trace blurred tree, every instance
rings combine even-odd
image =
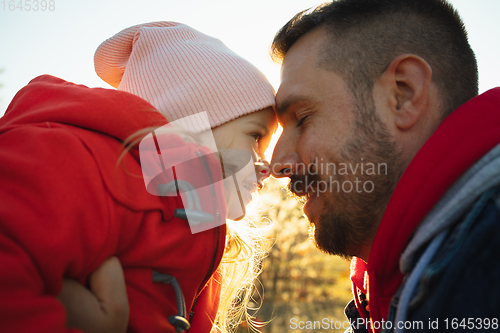
[[[260,196],[260,205],[263,209],[263,217],[276,223],[270,236],[274,243],[269,255],[263,262],[263,271],[256,285],[258,290],[254,297],[257,305],[262,304],[256,315],[258,320],[269,323],[260,330],[267,333],[283,333],[291,331],[291,321],[294,317],[298,321],[322,321],[325,317],[329,321],[342,323],[346,320],[342,310],[352,297],[349,279],[349,263],[343,259],[319,252],[308,238],[308,223],[302,213],[302,204],[290,197],[277,180],[269,179]],[[296,329],[295,332],[313,332],[318,330],[304,330]],[[334,332],[343,332],[346,328],[337,330],[328,330]],[[248,329],[241,327],[238,332],[243,332]]]

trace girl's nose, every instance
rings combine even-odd
[[[271,175],[270,165],[269,162],[263,159],[259,159],[255,164],[256,173],[257,177],[257,180],[260,186],[262,186],[262,182]]]

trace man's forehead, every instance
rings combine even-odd
[[[319,52],[326,41],[327,35],[326,28],[322,27],[319,27],[305,34],[296,41],[295,42],[286,53],[283,59],[283,62],[281,70],[281,74],[283,75],[283,71],[288,67],[294,67],[306,61],[310,61],[316,63]]]
[[[314,76],[315,69],[314,63],[312,63],[303,57],[296,57],[304,59],[303,61],[295,61],[293,52],[290,56],[291,60],[282,66],[281,79],[280,85],[276,94],[276,107],[278,116],[282,115],[286,110],[289,107],[293,104],[307,97],[306,92],[311,81]]]
[[[294,76],[301,76],[303,71],[312,66],[316,66],[317,53],[314,49],[305,47],[292,47],[288,53],[284,57],[280,73],[281,82],[286,84],[286,81],[295,79]]]
[[[285,115],[291,107],[295,107],[302,104],[306,104],[312,102],[312,97],[314,94],[314,90],[317,89],[317,82],[314,81],[317,76],[318,67],[314,66],[309,66],[305,63],[301,63],[287,71],[283,78],[276,94],[276,111],[278,118],[279,118]]]
[[[282,111],[291,104],[305,98],[304,91],[304,85],[309,81],[314,80],[315,72],[319,70],[317,63],[318,52],[326,32],[324,28],[318,28],[306,34],[298,40],[294,44],[285,55],[281,69],[281,83],[276,96],[278,116],[280,115],[280,111]]]

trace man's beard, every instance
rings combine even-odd
[[[373,192],[357,191],[344,192],[341,186],[339,191],[334,190],[320,194],[318,199],[323,201],[323,208],[318,221],[310,226],[310,237],[319,249],[326,253],[347,258],[360,255],[367,247],[371,245],[383,214],[396,185],[402,174],[401,154],[397,152],[393,138],[388,132],[385,126],[376,115],[373,104],[373,112],[369,123],[357,118],[353,135],[341,150],[340,159],[327,161],[336,165],[343,163],[358,166],[362,163],[372,163],[377,166],[381,163],[387,164],[387,171],[380,174],[369,175],[365,173],[352,175],[327,175],[327,182],[336,181],[341,184],[348,180],[354,185],[354,180],[359,181],[363,184],[369,180],[373,183]],[[297,174],[292,176],[289,186],[291,192],[303,197],[305,188],[298,184],[316,183],[322,179],[318,172],[319,165],[315,165],[315,172],[309,172],[305,175]]]

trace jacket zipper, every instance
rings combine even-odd
[[[217,234],[215,250],[213,255],[211,264],[207,274],[204,279],[199,289],[198,290],[197,295],[194,301],[190,311],[189,321],[190,323],[194,315],[194,308],[196,304],[201,293],[202,288],[203,288],[208,281],[211,276],[212,276],[215,263],[217,256],[219,246],[220,236],[220,226],[219,224],[217,227]],[[220,225],[220,213],[218,207],[216,213],[217,217],[217,221]]]

